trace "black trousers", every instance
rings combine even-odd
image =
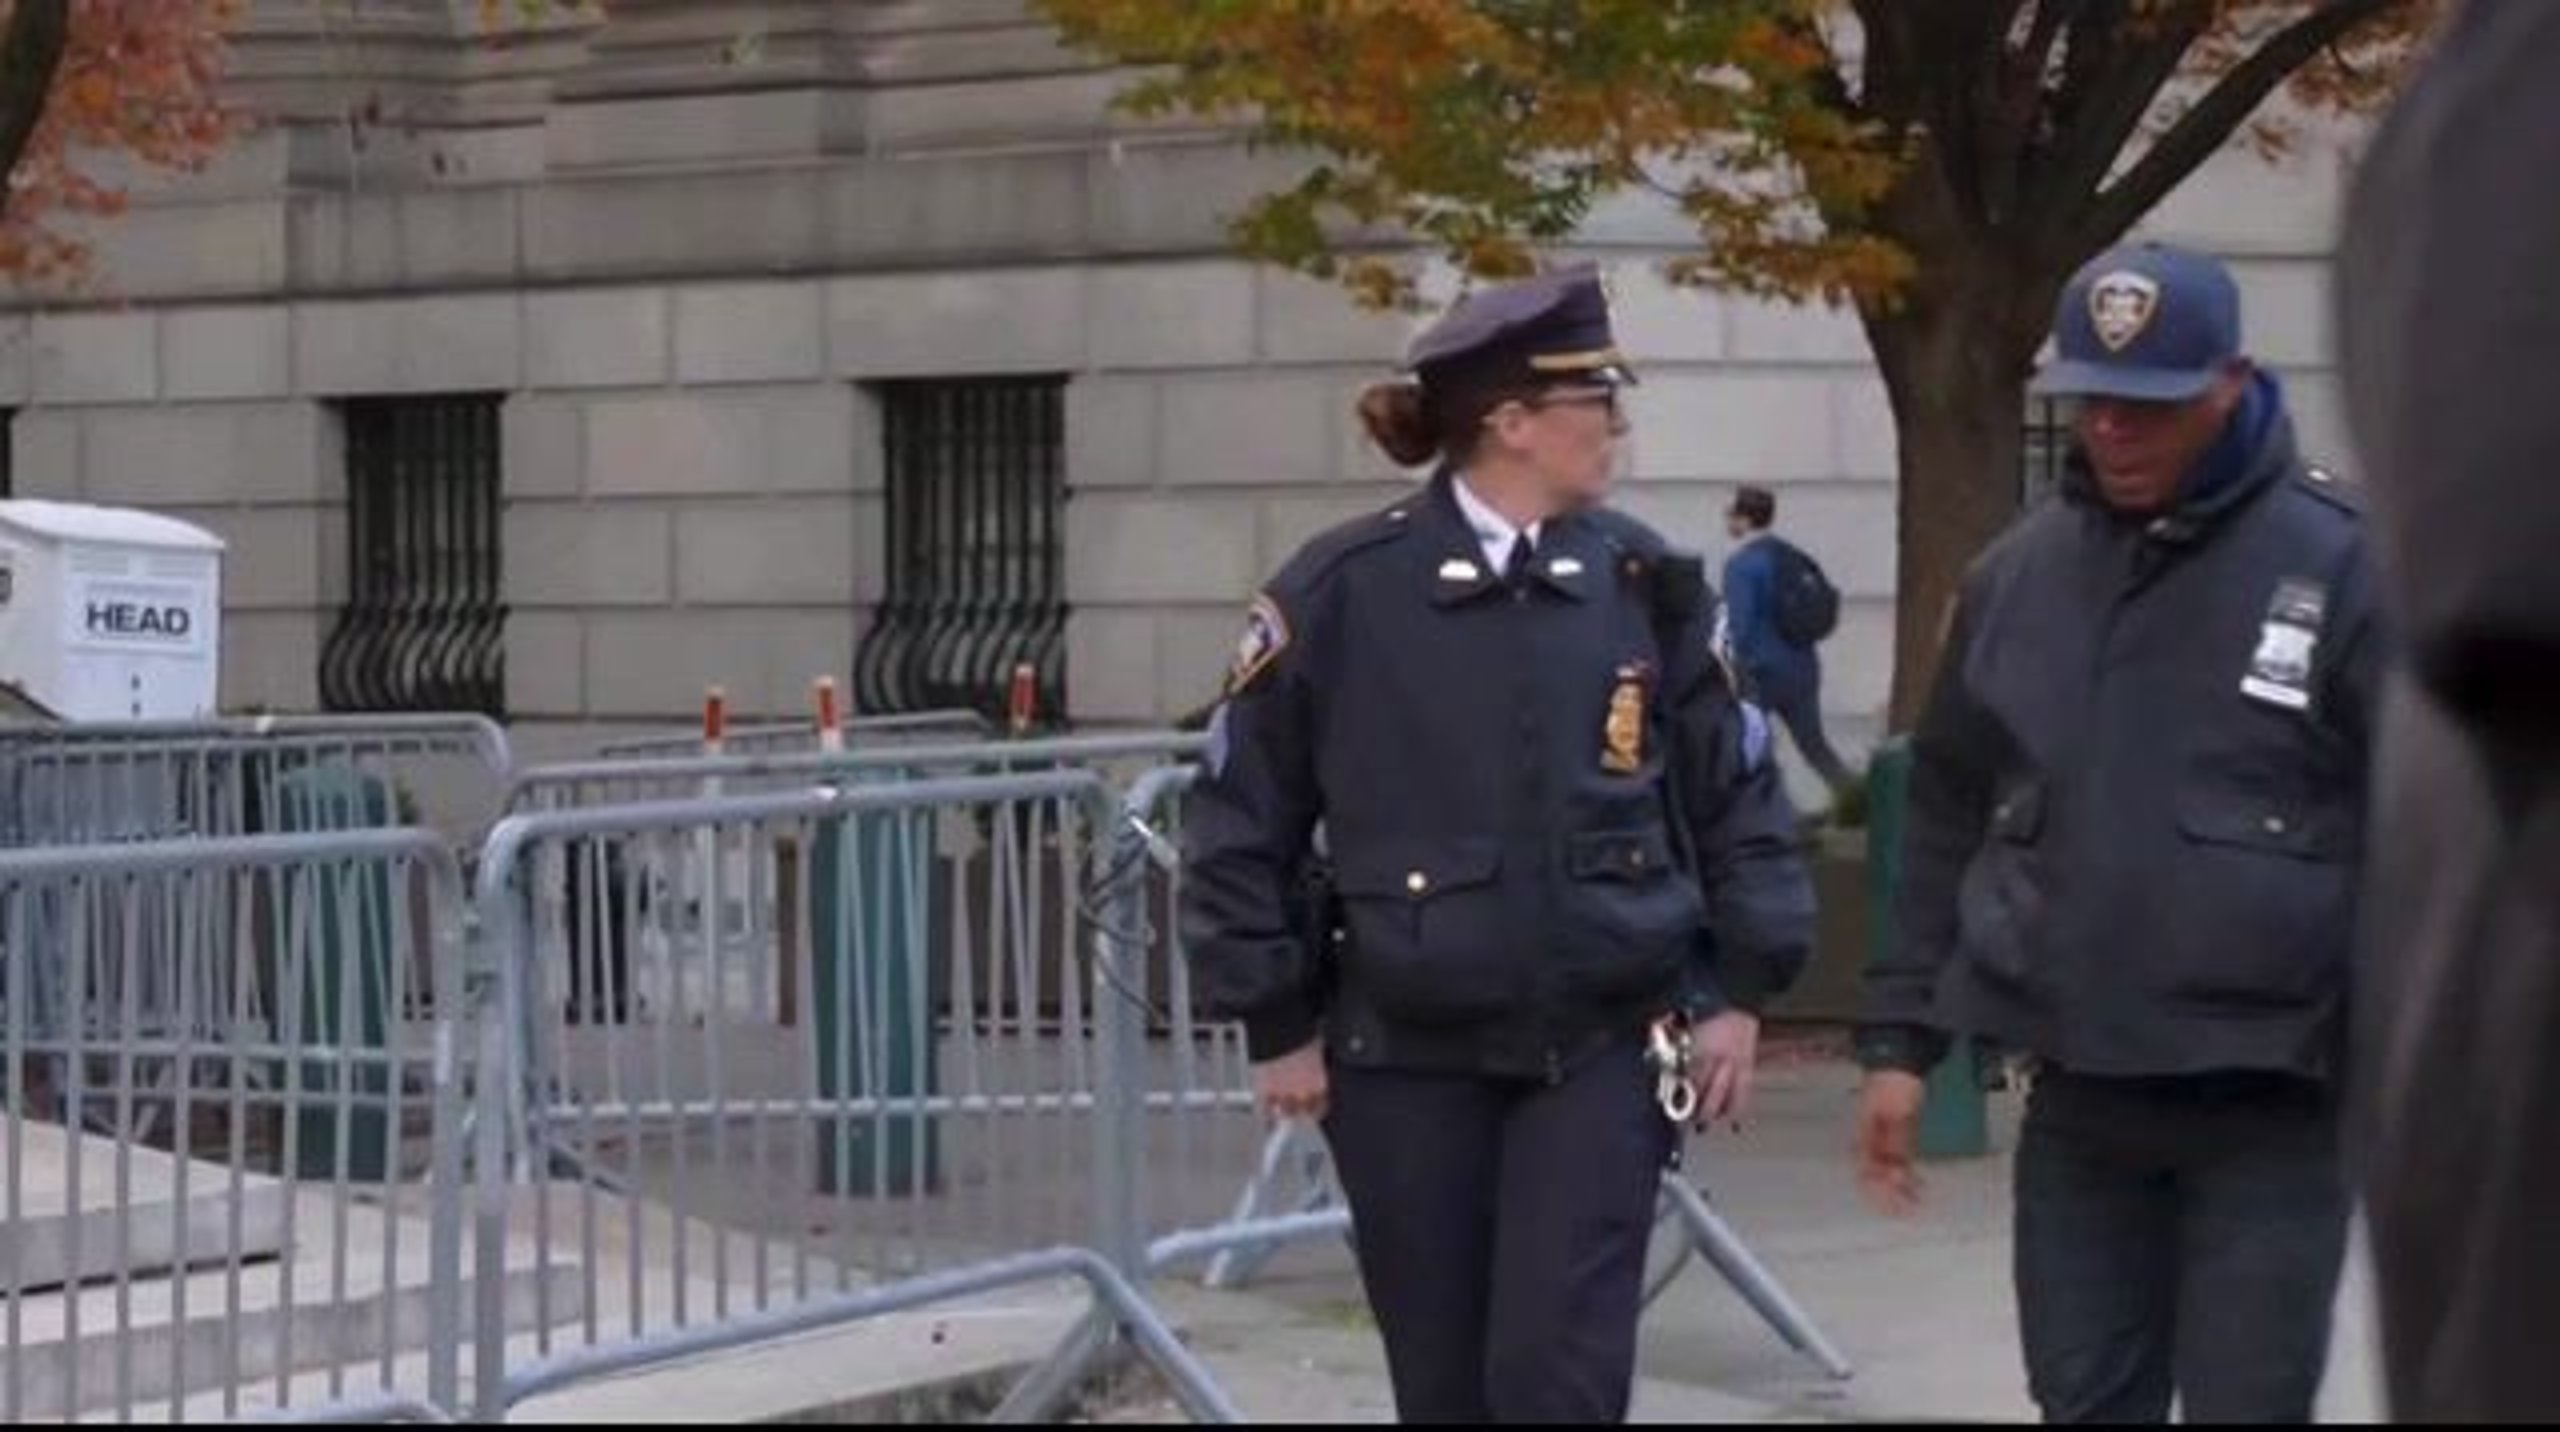
[[[2162,1423],[2176,1404],[2189,1422],[2302,1423],[2310,1421],[2325,1369],[2345,1248],[2348,1206],[2332,1096],[2315,1085],[2255,1075],[2168,1081],[2104,1081],[2048,1072],[2036,1080],[2016,1165],[2016,1284],[2031,1390],[2049,1423]]]
[[[1553,1086],[1458,1076],[1336,1069],[1326,1132],[1352,1212],[1361,1276],[1384,1339],[1400,1418],[1407,1422],[1622,1422],[1631,1396],[1643,1274],[1661,1175],[1673,1148],[1673,1129],[1657,1107],[1641,1051],[1631,1046],[1594,1057]]]

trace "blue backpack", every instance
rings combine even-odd
[[[1775,577],[1773,620],[1779,636],[1798,648],[1812,648],[1826,640],[1838,629],[1841,605],[1840,593],[1817,561],[1795,545],[1771,537]]]

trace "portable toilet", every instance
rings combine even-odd
[[[218,711],[222,541],[203,529],[163,515],[137,510],[35,500],[0,500],[0,680],[64,721],[188,720],[212,716]]]

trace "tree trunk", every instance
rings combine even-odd
[[[0,35],[0,177],[12,174],[42,118],[67,44],[69,31],[69,0],[17,0]],[[9,188],[0,183],[0,208],[5,208]]]
[[[1891,399],[1898,442],[1898,601],[1890,723],[1895,731],[1908,731],[1926,704],[1948,619],[1969,565],[2016,515],[2021,486],[2027,376],[2050,310],[2051,286],[2004,266],[1973,264],[1968,269],[2002,275],[1991,282],[1954,284],[1895,313],[1868,316],[1870,339]]]

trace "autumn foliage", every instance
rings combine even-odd
[[[182,171],[201,167],[232,133],[236,120],[223,108],[217,88],[227,28],[242,11],[241,0],[69,0],[61,46],[49,67],[31,63],[0,71],[0,111],[33,112],[33,123],[10,167],[5,209],[0,209],[0,273],[24,279],[62,278],[83,272],[87,257],[78,222],[118,214],[128,198],[121,183],[107,175],[124,164]],[[20,11],[39,0],[13,0],[0,8],[12,33],[19,29]]]
[[[1855,306],[1894,409],[1900,473],[1901,560],[1894,714],[1907,719],[1925,690],[1945,609],[1971,556],[2016,511],[2026,379],[2064,282],[2076,267],[2121,237],[2217,152],[2236,142],[2274,155],[2332,116],[2368,111],[2391,93],[2444,0],[1036,0],[1071,39],[1134,73],[1126,103],[1145,115],[1196,117],[1308,156],[1303,180],[1253,201],[1234,221],[1245,252],[1344,282],[1373,303],[1409,298],[1417,253],[1435,252],[1480,276],[1518,273],[1547,245],[1570,242],[1606,198],[1654,193],[1694,226],[1695,244],[1667,264],[1673,276],[1740,294]]]
[[[1399,290],[1383,262],[1344,254],[1340,236],[1390,229],[1428,242],[1471,271],[1493,277],[1521,272],[1537,245],[1565,238],[1602,197],[1630,189],[1659,191],[1696,221],[1701,247],[1675,271],[1734,292],[1847,301],[1885,296],[1914,274],[1914,247],[1877,208],[1931,143],[1997,146],[2018,169],[2103,146],[2109,159],[2138,131],[2167,135],[2206,89],[2288,42],[2305,50],[2277,75],[2299,113],[2368,107],[2397,79],[2396,56],[2434,5],[2417,0],[1688,0],[1040,0],[1073,41],[1144,70],[1125,100],[1137,113],[1220,116],[1322,158],[1300,185],[1260,199],[1237,223],[1244,246],[1262,257],[1347,279],[1373,299]],[[2291,140],[2286,122],[2259,115],[2247,135],[2269,151]]]

